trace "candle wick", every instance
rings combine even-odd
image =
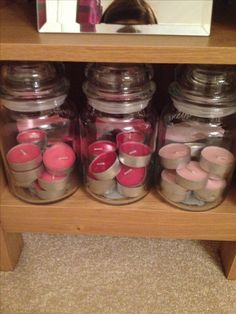
[[[96,148],[94,148],[95,151],[100,150],[102,150],[102,148],[100,147]]]
[[[20,152],[24,155],[27,155],[27,153],[23,150],[21,148]]]
[[[59,157],[58,160],[68,160],[68,157],[66,156],[62,157]]]
[[[125,173],[124,171],[124,175],[126,175],[130,173],[131,171],[132,173],[132,169],[127,170]]]
[[[101,162],[96,164],[99,166],[101,166],[105,165],[105,162]]]
[[[132,150],[134,151],[130,151],[129,154],[131,155],[137,152],[137,150]]]

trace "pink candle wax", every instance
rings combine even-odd
[[[38,146],[34,144],[29,143],[25,143],[23,144],[19,144],[15,146],[9,150],[6,156],[6,158],[9,164],[10,168],[16,171],[24,171],[33,169],[39,166],[42,161],[42,157],[41,152]]]
[[[61,190],[65,189],[68,181],[68,176],[66,175],[54,176],[56,175],[51,174],[46,171],[45,171],[39,176],[38,181],[38,183],[42,189],[47,190]]]
[[[143,167],[147,166],[151,158],[151,151],[150,147],[142,143],[136,142],[125,142],[120,145],[119,150],[119,158],[122,163],[127,166],[132,167]]]
[[[204,148],[201,152],[200,165],[204,170],[209,172],[214,175],[224,178],[225,177],[233,172],[234,165],[235,161],[233,154],[231,152],[224,148],[216,146],[209,146]]]
[[[68,145],[64,143],[57,143],[50,147],[46,149],[46,150],[43,156],[43,160],[44,164],[48,171],[49,172],[55,175],[63,175],[67,174],[71,171],[76,159],[75,154],[72,148]]]
[[[138,186],[144,183],[146,175],[146,169],[145,167],[139,168],[133,168],[123,165],[122,165],[119,173],[116,178],[118,182],[122,185],[130,187],[133,187]]]
[[[120,144],[121,144],[128,141],[141,142],[145,141],[144,140],[144,134],[138,131],[133,131],[129,132],[121,132],[117,134],[116,139],[117,145],[119,148]]]
[[[192,142],[201,140],[207,138],[207,134],[199,128],[195,128],[190,126],[191,125],[186,125],[183,123],[179,124],[177,124],[172,126],[168,126],[166,132],[166,136],[165,136],[167,141],[178,142],[182,143],[187,142]]]
[[[89,173],[92,173],[97,179],[102,180],[108,180],[113,178],[119,173],[120,169],[120,164],[118,159],[116,153],[111,151],[112,152],[106,152],[99,155],[90,163],[89,168]]]
[[[226,188],[227,184],[226,180],[218,178],[219,177],[209,177],[206,185],[203,189],[196,191],[195,192],[195,196],[200,199],[207,202],[211,202],[221,199],[225,188]]]
[[[173,169],[182,168],[190,161],[191,157],[191,149],[187,145],[183,144],[172,143],[164,146],[159,150],[159,154],[162,166],[167,169]]]
[[[89,156],[93,157],[93,158],[103,153],[108,152],[114,152],[116,150],[116,146],[113,142],[105,140],[99,140],[94,142],[88,146],[88,150]]]
[[[190,161],[184,168],[178,169],[176,171],[176,183],[187,189],[192,190],[197,190],[205,187],[207,182],[208,176],[209,174],[203,170],[200,166],[199,162],[194,161]]]
[[[46,132],[40,129],[30,129],[32,130],[28,130],[20,132],[17,136],[17,142],[20,143],[30,143],[39,144],[43,146],[46,142]]]

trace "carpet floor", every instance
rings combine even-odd
[[[236,314],[236,282],[226,280],[222,272],[220,261],[217,253],[218,247],[218,242],[174,240],[166,240],[143,238],[71,236],[52,236],[41,234],[24,234],[25,246],[19,262],[14,272],[2,272],[0,276],[1,284],[1,314],[176,314]]]

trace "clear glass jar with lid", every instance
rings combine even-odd
[[[124,204],[133,202],[138,200],[147,194],[150,188],[150,181],[153,164],[153,156],[155,151],[156,133],[156,115],[152,108],[151,101],[156,86],[152,80],[152,67],[148,65],[136,64],[114,64],[94,63],[88,65],[86,71],[86,80],[83,86],[83,90],[87,97],[87,105],[81,116],[80,131],[80,155],[83,168],[84,181],[87,191],[94,197],[103,202],[113,204]]]
[[[68,80],[64,77],[62,64],[58,64],[43,62],[14,62],[2,64],[0,75],[1,133],[1,152],[3,159],[10,189],[14,195],[23,200],[32,203],[47,203],[60,200],[72,194],[77,188],[77,174],[75,168],[76,159],[74,150],[72,148],[72,113],[70,105],[66,98],[68,92],[69,84]]]
[[[208,210],[217,206],[224,200],[230,185],[235,165],[235,154],[233,147],[236,137],[236,72],[234,66],[209,65],[182,65],[177,68],[176,79],[169,87],[171,103],[164,111],[160,122],[159,141],[157,152],[160,167],[159,172],[159,193],[170,203],[182,209],[193,211],[201,211]]]

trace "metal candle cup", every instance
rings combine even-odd
[[[44,171],[38,178],[38,183],[41,188],[48,191],[56,191],[65,190],[69,179],[69,176],[65,175],[61,176],[56,176]]]
[[[158,155],[159,153],[161,164],[162,166],[167,169],[173,169],[182,168],[187,164],[188,164],[191,158],[191,148],[184,144],[175,143],[171,143],[164,146],[160,149]]]
[[[109,180],[114,178],[119,173],[120,169],[120,165],[119,160],[115,152],[105,152],[107,153],[103,153],[98,156],[90,163],[89,168],[89,173],[93,174],[98,180]]]
[[[13,182],[15,186],[24,187],[30,187],[33,182],[38,178],[43,171],[44,169],[43,165],[41,164],[40,166],[34,169],[26,171],[21,172],[17,172],[12,170],[11,173],[13,180]]]
[[[17,142],[21,144],[24,143],[31,143],[36,145],[39,146],[40,149],[44,149],[47,143],[47,137],[46,132],[40,129],[31,129],[20,132],[17,136]]]
[[[61,197],[65,194],[65,189],[63,190],[53,190],[55,191],[46,190],[42,189],[38,183],[34,181],[33,188],[36,194],[40,199],[47,200],[53,200],[57,199]]]
[[[126,166],[138,168],[142,167],[146,167],[149,163],[151,158],[151,151],[150,147],[142,143],[136,142],[125,142],[120,145],[119,150],[119,158],[122,164],[126,165]]]
[[[213,175],[217,176],[221,178],[225,178],[233,172],[235,161],[233,154],[231,152],[224,148],[216,146],[209,146],[204,148],[201,152],[200,163],[201,168]]]
[[[88,189],[95,194],[99,195],[103,195],[107,194],[113,190],[115,188],[116,182],[114,179],[106,180],[97,180],[96,177],[91,174],[90,173],[87,177],[87,179]]]
[[[173,170],[166,170],[166,169],[162,171],[161,175],[160,190],[161,194],[171,201],[176,202],[183,202],[186,198],[189,192],[189,191],[176,183],[176,172]]]
[[[208,178],[209,174],[203,170],[200,166],[199,162],[194,161],[190,161],[186,166],[186,167],[179,169],[176,170],[176,183],[185,188],[189,190],[198,190],[203,189],[206,185]]]
[[[147,171],[145,167],[139,168],[127,167],[129,166],[122,165],[119,173],[116,178],[118,183],[117,182],[117,187],[120,194],[121,194],[128,197],[134,197],[143,196],[147,191],[147,189],[145,189],[145,184],[146,173]]]
[[[202,150],[206,145],[207,144],[199,143],[185,143],[185,145],[189,146],[191,150],[191,157],[194,158],[199,159],[200,157],[201,152]]]
[[[26,171],[31,170],[36,168],[40,165],[42,161],[42,157],[41,152],[38,146],[34,144],[29,143],[25,143],[23,144],[19,144],[11,148],[8,152],[6,156],[6,158],[11,169],[15,171]]]
[[[56,176],[67,175],[72,172],[76,157],[74,152],[72,148],[68,145],[64,143],[57,143],[52,146],[46,149],[43,155],[43,161],[46,168],[48,172],[55,175]]]
[[[111,152],[115,152],[116,150],[116,144],[111,141],[105,140],[99,140],[94,142],[88,146],[88,151],[89,157],[93,159],[94,158],[103,153],[111,151]]]
[[[223,193],[227,185],[226,180],[215,177],[211,177],[213,178],[209,178],[206,185],[203,189],[195,191],[194,193],[197,198],[204,201],[209,202],[213,202],[217,200],[221,200],[222,198]]]

